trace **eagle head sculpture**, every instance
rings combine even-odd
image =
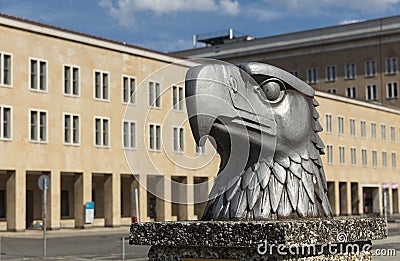
[[[258,220],[312,217],[331,217],[332,213],[327,194],[327,185],[320,155],[323,154],[324,144],[317,133],[323,130],[318,120],[319,114],[315,108],[320,104],[314,99],[314,90],[308,85],[288,72],[267,64],[251,62],[236,66],[229,64],[209,64],[197,66],[188,70],[185,81],[186,102],[190,125],[196,142],[200,147],[208,137],[214,140],[213,144],[221,158],[220,167],[201,220],[236,220],[251,219]]]

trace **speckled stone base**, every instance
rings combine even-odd
[[[247,260],[371,260],[371,240],[383,239],[387,237],[386,224],[382,218],[334,218],[330,219],[311,219],[272,221],[214,221],[162,222],[134,223],[131,227],[130,244],[139,245],[151,245],[152,247],[149,253],[149,260],[194,260],[198,259]]]

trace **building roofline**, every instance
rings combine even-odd
[[[28,31],[48,36],[62,39],[81,43],[97,47],[116,51],[149,58],[170,63],[180,62],[179,64],[186,66],[193,66],[192,62],[187,61],[189,58],[175,54],[171,54],[146,48],[131,44],[117,41],[101,37],[79,32],[55,26],[34,21],[1,13],[0,14],[0,25],[15,28],[21,30]]]
[[[191,57],[203,57],[224,58],[237,57],[245,55],[255,55],[261,53],[279,51],[288,49],[326,44],[331,44],[339,42],[348,41],[377,36],[381,36],[400,32],[400,16],[393,16],[342,25],[337,25],[301,31],[276,35],[259,38],[250,41],[234,42],[213,46],[203,47],[190,49],[174,52],[174,54],[183,55]]]
[[[389,107],[383,105],[379,105],[364,101],[357,100],[352,98],[345,97],[337,95],[319,91],[315,91],[315,96],[337,101],[354,105],[359,106],[366,107],[371,109],[378,110],[386,112],[400,115],[400,109]]]

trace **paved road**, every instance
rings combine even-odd
[[[48,235],[47,244],[47,260],[120,260],[121,256],[122,236],[127,237],[127,233],[119,232],[115,232],[111,231],[102,231],[88,234],[60,233]],[[16,236],[9,235],[2,237],[1,244],[1,260],[39,260],[42,256],[43,240],[39,234],[37,233],[31,235]],[[133,246],[129,245],[126,237],[125,244],[125,256],[126,260],[146,260],[148,247],[144,246]]]

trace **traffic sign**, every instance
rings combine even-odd
[[[43,191],[45,188],[45,190],[49,189],[50,185],[50,181],[48,176],[46,175],[41,175],[38,180],[38,184],[39,188]]]

